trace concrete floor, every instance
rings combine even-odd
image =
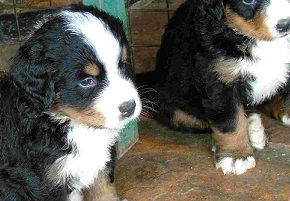
[[[139,142],[130,149],[118,162],[116,170],[116,185],[118,194],[123,198],[133,201],[162,201],[167,200],[171,201],[208,200],[265,200],[290,201],[290,128],[282,125],[278,122],[265,116],[264,121],[269,142],[267,147],[263,150],[255,153],[257,163],[256,168],[250,170],[244,174],[238,176],[234,175],[223,175],[223,173],[215,168],[213,152],[211,151],[212,143],[212,138],[210,134],[191,134],[175,132],[157,123],[151,119],[142,119],[139,123]],[[132,27],[132,36],[134,45],[146,45],[159,44],[165,26],[167,22],[167,15],[163,12],[136,12],[131,13]],[[135,47],[134,52],[136,73],[140,72],[149,71],[154,69],[155,57],[158,47]],[[135,5],[135,8],[165,8],[164,0],[157,0],[141,4]],[[176,8],[183,0],[170,0],[172,8]]]
[[[269,139],[268,146],[262,151],[255,152],[257,165],[256,168],[250,170],[242,175],[223,175],[223,173],[215,168],[213,154],[211,150],[212,144],[212,139],[210,134],[192,134],[176,132],[172,131],[150,119],[139,121],[139,131],[140,139],[138,143],[118,161],[116,172],[116,184],[117,190],[120,196],[131,201],[159,201],[168,200],[172,201],[185,200],[265,200],[290,201],[290,128],[281,125],[276,121],[269,119],[272,125],[268,124],[267,132]],[[283,137],[286,141],[284,142],[280,141]]]

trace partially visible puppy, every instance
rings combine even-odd
[[[118,132],[130,121],[137,118],[141,110],[141,103],[136,89],[134,85],[127,40],[120,21],[92,7],[77,5],[62,11],[55,17],[42,25],[20,49],[12,61],[10,72],[0,82],[0,182],[0,201],[23,200],[61,201],[68,200],[119,200],[113,186],[116,155],[116,144],[119,138]],[[102,189],[94,198],[90,198],[90,190],[98,192],[94,189]]]
[[[152,114],[159,121],[175,128],[185,127],[195,129],[212,129],[216,147],[216,167],[221,169],[224,174],[241,174],[256,166],[253,148],[264,149],[266,138],[260,116],[256,114],[250,115],[248,119],[245,111],[248,106],[257,106],[276,95],[289,96],[290,30],[290,2],[286,0],[188,0],[177,10],[166,28],[161,46],[157,56],[157,63],[156,72],[138,75],[137,81],[141,84],[150,84],[158,92],[151,95],[159,107],[154,108],[157,112]],[[286,107],[282,98],[278,97],[271,103],[267,105],[267,112],[289,125],[289,111]]]

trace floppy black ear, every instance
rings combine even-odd
[[[15,83],[22,93],[28,98],[35,108],[41,111],[48,109],[52,105],[55,95],[54,86],[54,82],[52,78],[52,73],[50,69],[40,65],[32,65],[25,62],[18,62],[17,66],[11,66],[10,72],[12,76]]]
[[[199,8],[202,11],[206,13],[211,17],[218,21],[222,19],[224,15],[224,6],[222,0],[214,1],[210,0],[212,1],[205,1],[204,4],[200,5]]]

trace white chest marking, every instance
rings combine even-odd
[[[252,75],[255,79],[255,81],[248,81],[252,89],[252,93],[250,94],[252,102],[252,104],[257,104],[270,97],[276,94],[277,90],[281,87],[285,86],[288,78],[289,67],[290,59],[290,44],[287,38],[281,38],[274,41],[269,42],[263,41],[258,42],[257,46],[253,48],[252,53],[254,60],[244,60],[240,61],[239,65],[235,73],[241,72],[243,76]]]
[[[92,128],[82,125],[77,124],[73,124],[67,135],[67,141],[73,148],[72,153],[57,160],[54,165],[58,165],[58,173],[59,177],[56,183],[60,183],[64,182],[68,178],[72,178],[73,182],[69,185],[78,190],[79,190],[92,184],[97,175],[99,171],[104,169],[107,162],[111,160],[110,152],[109,148],[118,140],[119,136],[117,132],[103,129],[96,129]]]

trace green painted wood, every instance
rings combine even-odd
[[[138,126],[136,121],[131,121],[120,133],[120,140],[118,144],[118,148],[117,153],[118,151],[118,156],[119,158],[123,156],[139,139],[138,130]]]
[[[124,26],[126,32],[128,33],[127,28],[128,28],[127,21],[125,4],[125,0],[83,0],[84,5],[90,5],[95,6],[104,11],[115,17],[119,18],[122,22]],[[138,140],[139,139],[138,134],[138,126],[136,121],[131,121],[120,133],[120,140],[118,144],[118,156],[119,158],[125,154]]]
[[[125,0],[83,0],[83,3],[86,5],[91,5],[96,6],[100,9],[118,18],[122,21],[126,31],[127,29],[127,21],[125,4]]]

